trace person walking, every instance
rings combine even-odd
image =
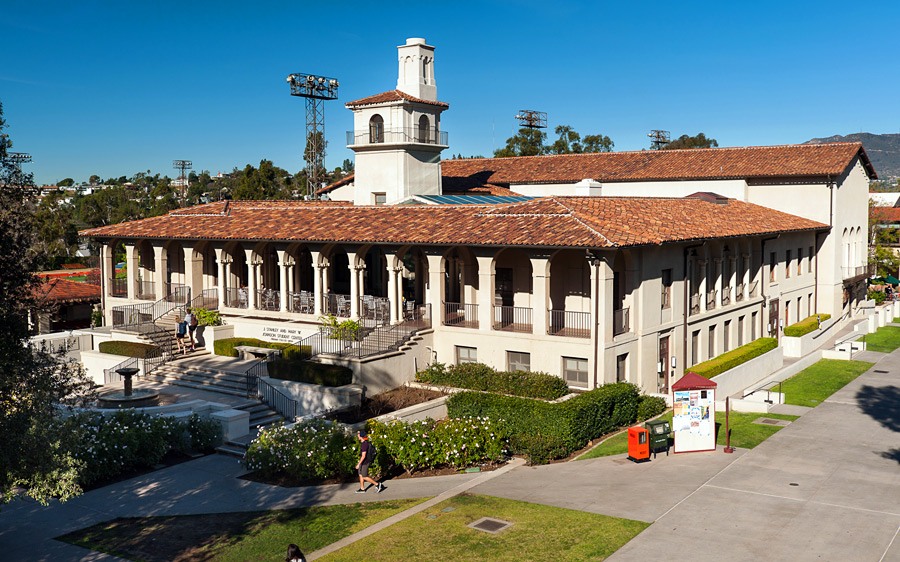
[[[195,332],[198,325],[198,319],[196,315],[190,307],[186,307],[186,314],[184,320],[186,322],[188,330],[188,337],[190,344],[190,350],[195,351]]]
[[[180,351],[182,354],[186,354],[185,338],[187,334],[187,323],[180,316],[176,316],[176,331],[175,335],[176,343],[176,351]]]
[[[371,463],[374,459],[374,448],[370,442],[366,429],[361,429],[358,433],[358,438],[361,442],[360,451],[360,459],[356,466],[357,471],[359,476],[360,486],[356,493],[363,493],[367,492],[366,481],[374,485],[377,493],[382,492],[385,488],[383,485],[372,478],[367,474]]]

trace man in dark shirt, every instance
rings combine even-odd
[[[361,443],[361,452],[360,459],[356,466],[357,471],[359,476],[360,486],[356,493],[366,493],[366,487],[365,483],[368,482],[375,485],[376,492],[381,493],[385,488],[382,484],[371,478],[368,474],[369,466],[374,459],[372,454],[373,448],[369,440],[366,430],[363,429],[358,432],[358,437]]]

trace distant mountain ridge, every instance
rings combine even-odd
[[[861,142],[878,175],[879,179],[885,180],[894,177],[900,177],[900,133],[884,134],[860,133],[855,133],[847,135],[836,135],[824,138],[814,138],[802,144],[823,144],[841,142]]]

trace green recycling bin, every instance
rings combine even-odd
[[[669,452],[669,435],[671,431],[670,421],[660,419],[646,422],[644,427],[648,430],[650,438],[649,447],[655,458],[657,452],[665,451],[667,456]]]

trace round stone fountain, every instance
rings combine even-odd
[[[104,408],[137,408],[157,405],[159,401],[159,393],[151,389],[134,389],[132,379],[138,371],[138,368],[126,367],[115,370],[122,378],[124,382],[124,389],[104,392],[100,394],[98,402],[99,407]]]

